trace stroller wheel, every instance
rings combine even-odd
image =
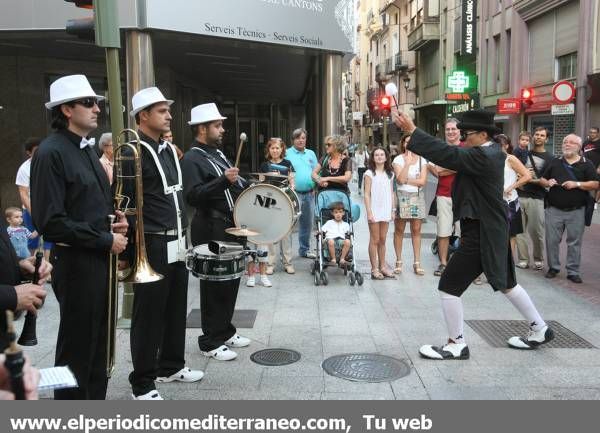
[[[348,273],[348,263],[345,263],[343,266],[343,273],[345,277]]]
[[[315,261],[314,260],[310,266],[310,271],[311,275],[315,275],[315,270],[317,266],[317,262]]]
[[[320,278],[319,273],[315,272],[313,272],[314,278],[314,282],[315,286],[319,286],[320,282]]]
[[[324,271],[323,270],[320,274],[320,278],[322,286],[323,285],[328,285],[328,276],[326,272]]]
[[[356,279],[354,273],[350,272],[348,276],[349,278],[349,282],[351,286],[354,286],[356,281]]]
[[[357,284],[360,286],[362,286],[364,281],[362,274],[360,272],[356,272],[355,275]]]
[[[432,243],[430,248],[433,255],[438,255],[438,243],[436,238]]]

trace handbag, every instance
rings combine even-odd
[[[584,212],[585,226],[589,227],[591,224],[594,210],[595,200],[591,193],[587,192],[586,195],[585,211]],[[576,177],[574,172],[571,166],[566,164],[563,159],[562,163],[564,167],[569,174],[569,175],[575,182],[580,182]],[[584,162],[586,162],[585,157],[582,157]]]

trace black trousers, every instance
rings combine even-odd
[[[167,242],[178,238],[174,236],[152,235],[146,233],[145,238],[147,253],[150,265],[157,272],[163,275],[163,279],[153,283],[135,284],[134,289],[134,296],[130,337],[132,360],[134,370],[130,373],[129,378],[134,395],[144,394],[155,389],[154,379],[158,376],[169,376],[185,367],[185,342],[187,303],[188,272],[184,262],[167,263]]]
[[[240,277],[233,280],[219,282],[213,281],[200,280],[200,296],[202,335],[198,337],[198,343],[201,351],[209,351],[217,348],[236,333],[236,329],[231,322],[235,308],[240,282]],[[196,246],[212,240],[230,241],[234,242],[238,239],[227,234],[224,230],[233,225],[224,219],[208,218],[196,214],[192,220],[191,229],[192,244]]]
[[[463,294],[470,285],[483,271],[481,256],[480,233],[480,220],[463,219],[461,222],[461,234],[460,245],[456,252],[452,255],[439,281],[438,290],[459,297]],[[509,242],[507,256],[507,279],[505,287],[492,287],[496,291],[512,288],[517,284],[515,269]]]
[[[54,268],[52,274],[53,288],[59,303],[60,313],[60,322],[56,347],[55,366],[68,366],[73,372],[80,387],[54,391],[54,397],[58,400],[70,400],[105,399],[108,381],[106,374],[107,314],[108,254],[94,251],[55,245],[52,249],[51,260]]]

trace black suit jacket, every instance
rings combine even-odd
[[[21,279],[19,262],[14,249],[8,237],[6,229],[6,225],[2,222],[0,225],[0,351],[4,349],[6,345],[6,325],[5,310],[15,310],[17,305],[17,296],[14,286],[19,284]]]
[[[506,157],[499,144],[494,142],[490,145],[470,148],[449,145],[417,128],[412,135],[408,147],[410,151],[422,156],[440,166],[457,172],[452,192],[454,219],[468,218],[480,220],[480,252],[483,269],[490,284],[497,290],[507,289],[507,278],[509,246],[509,228],[507,206],[503,199],[504,167]]]

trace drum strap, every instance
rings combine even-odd
[[[207,160],[213,167],[218,176],[223,175],[223,170],[231,167],[227,162],[227,166],[223,161],[219,161],[202,149],[197,147],[192,147],[192,149],[201,152],[205,156]],[[224,192],[225,197],[230,211],[233,211],[234,205],[234,200],[228,187]],[[223,154],[219,152],[221,156],[227,161]]]

